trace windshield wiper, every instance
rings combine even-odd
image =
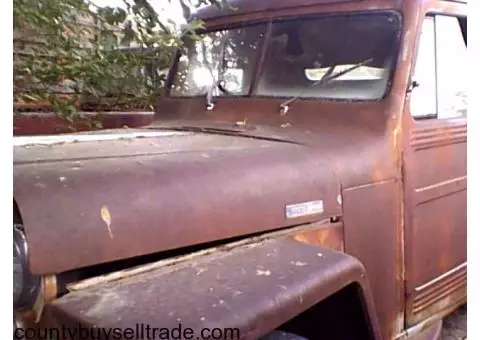
[[[359,63],[345,70],[332,75],[331,74],[336,66],[336,65],[331,66],[327,71],[325,75],[319,80],[310,85],[299,94],[284,102],[280,104],[280,109],[281,115],[285,115],[289,110],[292,103],[298,99],[310,88],[327,84],[331,81],[336,79],[369,63],[369,62],[373,61],[373,58],[370,58]]]

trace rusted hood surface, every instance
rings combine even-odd
[[[19,165],[36,162],[40,163],[64,161],[72,161],[124,157],[134,157],[160,155],[175,153],[223,150],[246,149],[252,147],[252,143],[246,138],[231,138],[214,135],[174,131],[142,129],[140,130],[117,130],[97,131],[64,135],[21,137],[14,138],[14,164]]]
[[[102,141],[89,141],[77,136],[78,141],[52,144],[47,141],[34,145],[20,141],[14,151],[14,198],[19,208],[26,230],[31,270],[35,273],[55,273],[88,266],[227,238],[255,233],[317,220],[341,214],[340,188],[343,178],[360,182],[374,162],[379,161],[382,156],[374,146],[365,145],[362,158],[354,144],[344,150],[334,149],[327,144],[322,148],[241,137],[187,133],[163,132],[156,135],[153,131],[149,136],[113,140],[104,134],[97,137]],[[286,205],[322,200],[321,211],[311,215],[287,218]]]

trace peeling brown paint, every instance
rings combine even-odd
[[[102,220],[105,222],[110,238],[113,239],[113,235],[111,227],[111,216],[107,206],[102,206],[100,213],[101,215]]]
[[[386,98],[378,102],[358,103],[299,100],[285,118],[278,113],[279,101],[269,98],[219,98],[214,112],[205,112],[205,98],[182,99],[160,98],[156,121],[149,129],[174,129],[180,125],[246,128],[231,134],[209,134],[201,132],[152,134],[144,138],[106,138],[94,145],[91,137],[55,143],[45,148],[49,142],[20,144],[15,149],[14,194],[24,218],[31,252],[31,270],[39,274],[54,273],[231,238],[300,226],[284,238],[313,250],[315,258],[298,259],[289,253],[280,264],[269,262],[279,256],[275,247],[262,254],[264,261],[255,261],[254,268],[246,262],[235,268],[235,275],[261,282],[276,281],[270,285],[288,296],[291,286],[286,272],[305,270],[330,261],[330,249],[356,256],[366,269],[361,275],[372,284],[375,307],[381,319],[380,331],[387,340],[403,334],[404,328],[421,323],[423,328],[435,317],[465,300],[466,268],[451,269],[466,258],[463,244],[466,179],[466,118],[451,122],[413,121],[409,115],[406,91],[420,25],[426,9],[453,14],[463,13],[463,6],[432,1],[339,1],[327,4],[323,1],[301,0],[303,5],[288,1],[273,1],[280,7],[268,10],[260,6],[271,6],[272,2],[245,1],[253,10],[240,11],[231,16],[212,17],[207,22],[207,27],[248,20],[371,9],[402,11],[404,24],[395,75]],[[220,263],[239,247],[253,251],[266,245],[263,241],[253,245],[238,244],[225,250],[220,248],[97,277],[70,285],[71,291],[87,300],[86,291],[105,285],[114,290],[121,290],[114,282],[145,278],[165,288],[166,282],[152,279],[156,272],[166,276],[168,266],[185,272],[191,263],[191,275],[205,283],[205,293],[216,294],[225,287],[215,285],[218,279],[216,268],[200,265],[196,262],[213,257]],[[87,317],[102,315],[107,321],[111,312],[122,312],[124,300],[114,295],[90,302]],[[325,210],[316,215],[285,219],[285,205],[322,200]],[[209,301],[208,308],[221,309],[248,295],[250,287],[231,286],[226,300]],[[302,306],[312,301],[302,293],[291,300]],[[194,321],[209,322],[211,317],[202,311]],[[169,310],[168,320],[186,319]],[[44,237],[55,226],[61,225],[48,239]],[[106,306],[112,298],[118,299],[118,305]],[[124,292],[131,300],[138,297],[132,292]],[[149,285],[147,292],[155,291],[156,285]]]

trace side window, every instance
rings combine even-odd
[[[412,90],[410,101],[410,111],[412,116],[417,118],[424,117],[436,117],[437,110],[436,87],[436,69],[435,46],[435,23],[433,17],[428,17],[424,20],[420,38],[415,67],[413,74],[412,80],[419,85]]]
[[[454,17],[440,16],[435,17],[436,26],[437,73],[438,80],[437,84],[438,100],[438,118],[442,119],[462,117],[466,117],[467,113],[467,96],[466,92],[467,82],[467,49],[458,19]]]
[[[412,80],[417,83],[411,94],[410,103],[410,112],[414,118],[427,118],[448,119],[462,117],[466,117],[467,113],[466,77],[467,49],[461,24],[466,25],[466,19],[459,19],[455,17],[437,15],[433,17],[427,17],[424,22],[420,39],[415,67]]]

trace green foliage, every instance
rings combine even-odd
[[[182,37],[186,35],[195,37],[195,31],[203,27],[201,22],[191,19],[191,7],[213,3],[220,8],[228,8],[227,0],[180,0],[185,18],[189,19],[179,32],[172,29],[168,22],[161,19],[148,0],[124,0],[125,9],[113,7],[98,7],[84,0],[13,0],[14,18],[14,101],[25,105],[29,103],[43,103],[52,111],[69,120],[76,120],[78,109],[113,110],[151,109],[155,98],[165,79],[165,73],[170,65],[175,52],[182,44]],[[124,49],[119,48],[132,45],[136,48]]]

